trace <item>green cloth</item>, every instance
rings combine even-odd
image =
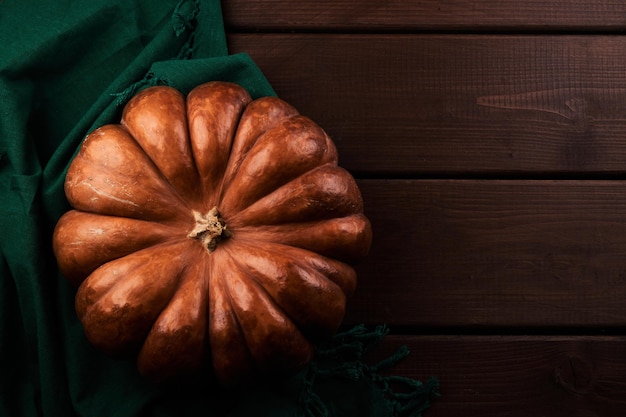
[[[150,416],[233,416],[416,415],[426,407],[437,383],[422,384],[416,381],[379,376],[378,368],[365,365],[360,358],[363,348],[384,335],[384,329],[354,328],[318,349],[320,354],[311,366],[288,381],[276,382],[245,391],[225,391],[198,378],[175,386],[156,387],[138,377],[134,362],[109,359],[88,345],[72,306],[75,292],[59,273],[51,249],[51,236],[56,221],[69,207],[63,192],[63,180],[68,165],[86,133],[103,124],[118,121],[122,106],[133,93],[148,85],[168,84],[186,93],[195,85],[212,80],[234,81],[245,87],[253,97],[275,94],[267,80],[246,54],[228,55],[219,1],[167,0],[94,0],[90,1],[0,0],[0,416],[108,416],[127,417]],[[401,395],[389,390],[389,382],[401,383],[408,391]]]

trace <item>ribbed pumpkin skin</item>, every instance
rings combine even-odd
[[[61,216],[54,233],[53,246],[61,272],[77,287],[76,310],[89,341],[109,355],[137,355],[139,372],[155,380],[164,380],[210,366],[222,385],[240,384],[264,373],[278,374],[294,372],[310,361],[313,351],[311,340],[334,333],[344,317],[346,299],[356,286],[356,274],[350,264],[368,254],[372,228],[363,213],[362,197],[352,176],[337,165],[336,147],[321,128],[280,99],[269,97],[253,100],[238,84],[212,82],[195,87],[186,98],[173,88],[161,86],[144,89],[126,104],[120,125],[106,125],[89,134],[68,169],[64,192],[74,209]]]

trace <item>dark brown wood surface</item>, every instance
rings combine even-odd
[[[504,1],[500,0],[368,0],[299,0],[295,2],[288,0],[229,0],[223,6],[227,24],[233,30],[259,30],[282,31],[290,30],[309,31],[324,31],[335,30],[350,31],[397,30],[412,31],[445,30],[453,31],[468,30],[505,30],[509,31],[532,30],[536,31],[557,30],[615,30],[622,31],[626,22],[626,3],[620,0],[549,0]]]
[[[357,266],[360,284],[348,307],[346,326],[362,322],[370,326],[386,323],[392,331],[375,355],[379,358],[406,343],[413,353],[390,372],[424,380],[433,375],[440,379],[442,395],[425,416],[557,416],[626,416],[626,169],[626,2],[565,0],[512,2],[491,0],[409,1],[334,1],[236,0],[222,3],[231,53],[246,52],[254,59],[280,96],[320,124],[337,143],[341,164],[356,175],[375,234],[370,256]]]
[[[390,353],[402,344],[408,346],[412,359],[401,362],[392,373],[400,372],[407,376],[425,381],[432,375],[437,375],[441,381],[441,398],[425,413],[424,417],[465,417],[470,416],[493,417],[563,416],[574,417],[622,417],[626,408],[626,367],[625,336],[411,336],[407,337],[389,337],[385,342],[386,353]]]
[[[616,330],[626,324],[626,181],[479,180],[370,180],[359,181],[366,205],[366,212],[373,225],[374,237],[370,255],[359,267],[359,287],[351,303],[347,321],[351,323],[388,323],[391,327],[448,328],[509,327],[513,332],[544,327],[560,332],[576,332],[576,327]]]

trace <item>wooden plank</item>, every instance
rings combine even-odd
[[[461,417],[471,416],[494,417],[524,417],[531,416],[570,417],[623,417],[626,401],[626,336],[605,337],[501,336],[388,336],[375,354],[382,356],[405,344],[412,353],[387,373],[399,374],[425,381],[431,376],[436,376],[440,381],[442,395],[424,415],[428,417]]]
[[[222,3],[227,27],[233,30],[331,30],[336,31],[375,30],[423,31],[427,30],[518,31],[573,30],[597,31],[606,30],[622,30],[626,24],[626,4],[620,0],[583,1],[579,0],[530,0],[519,2],[492,0],[473,1],[465,0],[411,0],[389,0],[385,1],[373,0],[300,0],[296,2],[285,0],[233,0]]]
[[[279,95],[324,127],[337,143],[343,165],[358,175],[436,176],[553,175],[624,175],[626,166],[626,135],[626,36],[492,36],[277,34],[238,34],[229,37],[231,52],[248,52],[264,72]]]
[[[360,180],[359,184],[364,197],[366,213],[373,225],[373,244],[368,258],[358,265],[359,281],[357,290],[348,307],[347,323],[384,323],[411,328],[466,328],[482,329],[508,327],[510,331],[527,328],[569,331],[575,328],[626,329],[626,183],[619,181],[425,180]]]

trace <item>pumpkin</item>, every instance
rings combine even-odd
[[[65,193],[72,208],[59,219],[53,235],[53,248],[61,273],[76,286],[75,308],[88,340],[108,355],[135,358],[140,373],[159,382],[207,368],[224,385],[240,384],[263,375],[281,375],[294,372],[312,360],[314,341],[333,334],[343,320],[347,297],[355,290],[356,274],[352,264],[367,254],[371,240],[371,229],[356,182],[348,172],[338,166],[336,146],[320,127],[276,96],[253,100],[243,87],[227,82],[211,82],[195,87],[186,97],[169,86],[150,87],[138,93],[125,105],[120,124],[105,125],[88,134],[69,167],[65,181]]]

